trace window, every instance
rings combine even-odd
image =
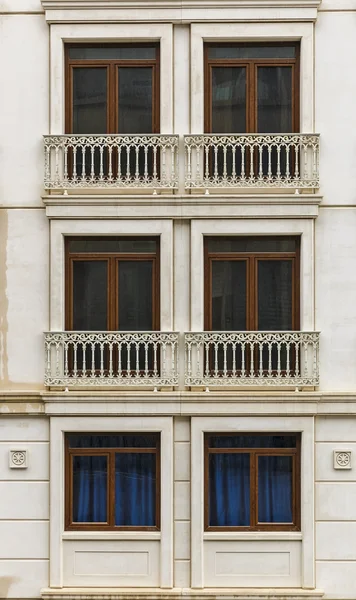
[[[295,44],[275,44],[271,45],[255,44],[210,44],[205,46],[205,129],[207,133],[226,134],[243,133],[277,134],[297,132],[299,127],[299,46]],[[224,177],[242,177],[254,175],[260,177],[291,177],[295,173],[297,148],[286,145],[262,145],[251,143],[234,147],[218,148],[216,152],[211,151],[209,157],[211,172]]]
[[[159,45],[111,45],[104,46],[96,45],[88,46],[76,45],[66,47],[66,132],[73,134],[150,134],[159,132]],[[133,177],[146,179],[157,175],[159,164],[152,145],[132,145],[119,141],[115,142],[101,139],[96,146],[90,145],[73,145],[68,154],[68,165],[70,176],[93,179],[104,176],[111,180],[117,177],[129,179]]]
[[[300,435],[295,433],[285,435],[270,433],[249,434],[219,433],[221,434],[205,434],[205,530],[223,529],[246,530],[300,530]]]
[[[273,45],[251,44],[218,44],[205,45],[205,77],[206,81],[205,126],[207,132],[218,133],[291,133],[297,131],[299,126],[298,112],[299,108],[299,46],[295,44],[277,44]]]
[[[299,326],[299,258],[300,238],[292,237],[271,238],[266,236],[259,238],[232,237],[228,238],[205,238],[205,329],[209,331],[282,331],[297,330]],[[253,359],[256,370],[262,368],[266,371],[288,369],[292,371],[297,358],[297,345],[293,344],[289,349],[284,345],[264,345],[262,353],[258,355],[258,348],[252,349],[247,345],[238,344],[225,350],[220,346],[211,350],[210,363],[218,366],[221,371],[226,363],[229,372],[238,373],[245,369],[249,371]]]
[[[159,330],[160,325],[159,312],[159,238],[67,238],[66,243],[66,329],[72,331],[122,331],[127,332]],[[96,344],[92,355],[91,343],[87,343],[83,353],[83,346],[79,345],[75,348],[75,371],[85,370],[84,361],[87,368],[100,370],[103,359],[107,366],[110,362],[115,373],[119,370],[121,374],[126,371],[150,368],[156,359],[152,345],[148,350],[141,344],[138,352],[135,344],[126,345],[114,344],[111,351],[105,344],[103,352],[100,344]]]
[[[226,238],[213,238],[205,238],[205,297],[206,303],[205,326],[206,330],[231,331],[249,331],[260,330],[267,331],[294,330],[299,327],[299,238],[288,237],[272,238],[267,237],[255,238],[236,237]]]
[[[154,133],[159,131],[159,47],[154,45],[88,46],[77,45],[66,47],[66,90],[67,94],[66,111],[66,133],[83,134],[93,134],[118,133],[122,134],[141,133]]]
[[[66,529],[126,530],[139,529],[158,530],[160,525],[160,440],[157,434],[120,433],[116,434],[80,434],[66,434],[66,490],[65,517]]]

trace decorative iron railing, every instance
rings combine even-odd
[[[185,385],[210,387],[215,386],[291,386],[296,387],[315,386],[319,385],[319,333],[294,331],[268,332],[256,331],[258,332],[211,332],[185,333]]]
[[[53,332],[45,333],[45,351],[46,355],[45,378],[45,385],[66,387],[75,386],[147,386],[153,387],[174,386],[178,383],[177,361],[178,357],[178,334],[173,332],[74,332]]]
[[[185,188],[229,188],[240,187],[259,188],[263,187],[286,188],[319,188],[319,134],[233,134],[229,135],[217,134],[205,134],[201,135],[184,135],[185,147]]]
[[[96,188],[176,188],[178,184],[178,136],[157,134],[138,135],[72,135],[44,136],[45,166],[45,176],[44,185],[45,189]]]

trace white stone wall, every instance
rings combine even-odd
[[[255,419],[274,416],[284,419],[315,417],[315,521],[306,533],[316,541],[308,545],[316,588],[324,591],[326,600],[350,600],[356,598],[356,359],[356,146],[355,75],[356,0],[322,0],[315,25],[307,18],[299,22],[296,8],[278,8],[249,19],[248,14],[238,23],[238,10],[231,11],[230,23],[216,24],[221,15],[219,7],[203,25],[207,10],[195,8],[192,26],[174,11],[165,19],[152,9],[144,16],[152,22],[144,24],[126,8],[108,23],[95,24],[100,12],[91,12],[88,39],[144,36],[162,39],[165,51],[162,75],[162,131],[181,134],[202,130],[202,92],[201,45],[203,37],[265,39],[269,37],[305,38],[308,51],[302,63],[302,121],[304,128],[321,134],[320,192],[303,203],[303,196],[257,198],[244,196],[233,203],[230,197],[175,199],[156,198],[150,203],[106,201],[105,206],[45,206],[43,202],[43,164],[42,135],[63,130],[63,66],[60,37],[81,36],[84,24],[52,25],[52,38],[40,0],[1,0],[0,5],[0,447],[0,598],[37,598],[49,584],[49,415],[116,415],[155,415],[173,418],[173,525],[172,555],[174,588],[191,587],[192,549],[198,542],[191,518],[191,417],[210,417],[212,428],[219,416]],[[320,332],[320,388],[314,392],[284,395],[270,391],[219,395],[197,394],[188,402],[184,393],[109,396],[88,394],[70,401],[73,395],[43,395],[44,367],[43,331],[63,324],[63,232],[125,232],[165,232],[162,309],[165,326],[181,333],[202,324],[202,233],[303,233],[309,244],[304,256],[302,290],[304,323]],[[28,450],[28,469],[9,469],[9,451],[14,449]],[[336,470],[333,466],[333,450],[352,451],[352,470]],[[180,157],[180,193],[184,194],[183,177],[184,159]],[[46,212],[54,217],[51,228]],[[60,18],[70,21],[64,9]],[[243,550],[244,541],[234,544]],[[183,390],[183,369],[179,383]]]
[[[0,590],[0,598],[39,597],[41,587],[48,585],[49,554],[49,426],[48,419],[35,417],[1,416],[0,421]],[[28,457],[28,467],[24,469],[9,469],[9,454],[10,450],[26,450]]]

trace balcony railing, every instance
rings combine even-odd
[[[46,367],[45,372],[45,385],[66,387],[75,386],[146,386],[152,387],[175,386],[178,382],[177,360],[178,352],[178,334],[173,332],[53,332],[45,334]]]
[[[319,134],[247,134],[241,135],[235,134],[229,135],[206,134],[202,135],[185,135],[185,188],[237,188],[241,187],[254,188],[319,188]]]
[[[203,386],[207,388],[215,386],[291,386],[296,387],[317,386],[319,382],[319,333],[315,332],[284,331],[280,332],[211,332],[185,333],[185,349],[186,361],[185,386]]]
[[[176,188],[178,184],[178,135],[151,134],[145,135],[70,135],[44,136],[45,164],[45,178],[44,185],[45,189],[96,188],[152,188],[156,189],[167,188]]]

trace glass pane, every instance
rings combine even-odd
[[[80,331],[103,331],[107,330],[107,261],[79,261],[75,260],[73,263],[73,330]]]
[[[282,435],[235,435],[231,435],[209,436],[209,447],[214,448],[291,448],[296,448],[296,435],[290,435],[286,436]]]
[[[246,132],[246,69],[243,67],[212,67],[212,133],[225,133]]]
[[[73,456],[73,522],[92,523],[99,522],[103,523],[107,522],[107,456]]]
[[[133,434],[112,434],[108,435],[102,434],[68,434],[69,446],[71,448],[149,448],[153,448],[157,447],[159,438],[157,434]]]
[[[102,47],[98,46],[94,47],[77,46],[69,48],[69,57],[72,59],[85,59],[90,60],[103,59],[110,60],[155,59],[156,57],[156,47],[146,47],[124,46],[123,47],[107,46]]]
[[[267,236],[262,238],[242,237],[221,238],[217,237],[206,238],[208,246],[208,251],[213,253],[218,252],[246,252],[251,253],[256,252],[292,252],[296,251],[298,240],[299,239],[291,237],[285,238],[281,237],[277,238],[271,238]]]
[[[241,331],[246,330],[246,261],[232,260],[212,261],[212,330]]]
[[[291,260],[258,260],[258,330],[265,331],[279,331],[292,330],[293,326],[292,301],[292,281],[293,269]]]
[[[296,50],[295,46],[266,46],[252,45],[239,46],[208,46],[208,59],[261,59],[288,58],[294,58],[296,54]]]
[[[250,456],[247,454],[209,454],[209,526],[250,526]]]
[[[118,294],[119,330],[124,331],[148,331],[152,330],[153,322],[152,286],[153,265],[152,261],[124,261],[120,260],[118,264],[119,275]]]
[[[89,67],[91,68],[73,68],[73,129],[72,133],[79,134],[103,134],[107,132],[107,72],[106,68]],[[76,167],[78,172],[79,166]]]
[[[290,456],[260,456],[258,459],[258,522],[263,523],[293,523],[292,508],[292,480],[293,458]]]
[[[69,251],[74,253],[79,252],[83,252],[96,253],[100,252],[109,253],[155,253],[157,249],[157,240],[147,239],[143,237],[135,240],[114,238],[100,239],[91,238],[76,240],[69,240]]]
[[[118,133],[122,134],[139,133],[152,133],[153,103],[152,104],[153,69],[150,67],[120,67],[118,78]]]
[[[115,525],[120,526],[155,526],[156,522],[156,454],[147,453],[143,454],[137,453],[133,454],[127,453],[121,453],[115,455]]]
[[[257,72],[257,131],[260,133],[290,133],[293,131],[292,110],[292,67],[288,66],[271,66],[267,67],[258,67]]]

